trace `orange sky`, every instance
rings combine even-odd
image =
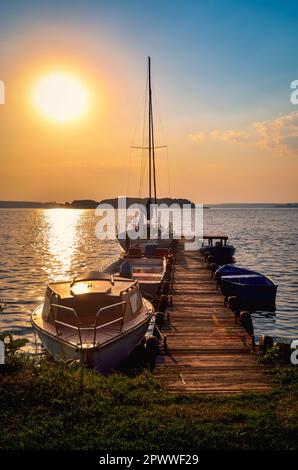
[[[73,31],[55,32],[55,41],[50,41],[54,33],[49,29],[46,41],[39,45],[38,38],[41,33],[38,28],[34,34],[27,31],[21,41],[7,33],[6,49],[2,51],[3,77],[6,87],[6,104],[0,107],[1,180],[0,200],[70,201],[74,199],[99,199],[125,194],[139,196],[141,153],[130,149],[131,144],[141,145],[141,119],[137,118],[145,88],[146,72],[146,55],[126,50],[126,46],[117,40],[108,42],[103,36],[100,46],[88,43],[88,36],[81,37]],[[166,138],[157,132],[157,144],[168,144],[169,171],[166,151],[161,150],[157,155],[158,179],[158,196],[169,196],[169,172],[170,178],[170,196],[175,197],[186,197],[198,203],[245,202],[289,202],[298,200],[297,178],[298,168],[297,156],[292,148],[282,143],[279,138],[290,120],[278,121],[280,114],[272,113],[267,117],[263,110],[251,109],[245,118],[232,108],[228,114],[214,109],[202,109],[199,102],[188,109],[189,103],[185,102],[185,109],[180,96],[174,92],[175,78],[166,67],[155,67],[153,53],[153,81]],[[88,114],[81,120],[66,124],[49,122],[37,112],[30,94],[35,81],[57,68],[79,78],[89,92],[91,105]],[[280,136],[272,136],[271,129],[278,127]],[[146,187],[143,181],[141,195],[146,195]],[[291,113],[287,108],[284,115],[291,117]],[[137,123],[139,124],[133,140],[132,136]],[[213,91],[206,89],[201,92],[207,94]],[[262,122],[258,128],[256,122]]]

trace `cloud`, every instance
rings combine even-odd
[[[251,143],[252,139],[252,137],[248,132],[236,130],[231,130],[223,131],[215,130],[210,132],[210,136],[215,139],[230,143],[239,143],[246,144]]]
[[[201,141],[205,140],[206,136],[206,133],[202,132],[199,132],[195,134],[191,134],[190,137],[193,141],[197,142],[201,142]]]
[[[272,149],[282,154],[298,154],[298,112],[293,112],[287,115],[283,115],[273,120],[259,122],[255,122],[254,125],[256,131],[259,137],[258,145],[264,148]]]
[[[204,140],[216,140],[234,144],[251,145],[256,147],[274,150],[277,153],[283,155],[298,155],[298,112],[293,112],[286,115],[282,115],[272,120],[252,122],[251,130],[247,131],[239,130],[224,130],[224,131],[216,129],[205,133],[201,132],[189,135],[194,142],[201,142]]]

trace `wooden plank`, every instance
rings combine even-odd
[[[163,334],[167,336],[167,351],[161,351],[158,357],[155,372],[161,381],[166,384],[169,390],[184,393],[239,393],[253,391],[268,391],[271,386],[266,367],[259,364],[251,350],[251,339],[241,326],[235,323],[234,316],[230,310],[224,306],[224,299],[221,292],[217,290],[215,279],[211,277],[205,261],[200,254],[184,250],[184,244],[182,240],[178,244],[176,255],[175,280],[173,292],[173,306],[168,309],[169,324],[165,323],[162,330]]]

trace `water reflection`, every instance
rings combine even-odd
[[[71,271],[72,263],[78,251],[81,242],[80,237],[80,232],[79,228],[84,212],[83,210],[71,209],[52,209],[43,211],[43,221],[44,229],[41,234],[44,238],[44,243],[42,244],[46,249],[48,253],[48,262],[45,268],[47,270],[49,277],[53,278],[63,277]]]
[[[0,211],[0,241],[1,261],[0,272],[0,298],[8,305],[5,314],[0,315],[0,328],[8,330],[19,336],[24,335],[34,343],[30,321],[30,312],[42,302],[48,280],[69,279],[85,270],[99,270],[109,261],[119,255],[120,250],[116,241],[99,241],[95,235],[95,227],[97,220],[92,210],[52,209],[40,210],[12,209]],[[278,284],[276,316],[253,314],[256,336],[267,334],[276,337],[298,338],[298,289],[297,285],[298,271],[298,246],[297,242],[298,216],[298,209],[262,209],[258,210],[242,209],[212,209],[204,212],[204,226],[206,231],[214,232],[219,230],[229,234],[231,243],[237,247],[236,258],[238,264],[267,274]]]

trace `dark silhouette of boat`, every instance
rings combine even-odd
[[[223,293],[226,297],[231,296],[236,296],[243,307],[252,310],[269,310],[274,311],[276,307],[276,298],[277,286],[270,277],[255,271],[233,265],[227,264],[218,269],[215,273],[215,276]]]

